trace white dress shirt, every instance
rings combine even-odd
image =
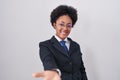
[[[69,50],[70,45],[70,41],[66,38],[65,37],[64,41],[66,41],[65,45],[67,46],[68,50]],[[56,34],[55,37],[59,42],[62,41],[62,39],[60,39]]]

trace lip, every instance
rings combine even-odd
[[[63,32],[62,30],[61,34],[65,35],[69,34],[67,32]]]

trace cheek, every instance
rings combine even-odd
[[[60,28],[56,28],[56,32],[59,32],[63,29]]]
[[[66,31],[68,32],[68,34],[72,31],[70,30]]]
[[[57,29],[59,28],[55,29],[56,33],[59,34],[60,34],[61,30],[62,29]]]
[[[68,30],[69,34],[71,31],[72,30]]]

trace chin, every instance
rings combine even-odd
[[[63,39],[67,38],[68,35],[59,35],[60,38]]]
[[[61,39],[64,39],[68,37],[66,35],[65,37],[61,37]]]

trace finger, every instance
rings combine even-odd
[[[44,77],[44,73],[42,72],[37,72],[39,73],[34,73],[31,75],[35,78]]]

